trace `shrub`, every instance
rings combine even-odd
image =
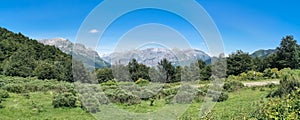
[[[164,97],[169,96],[176,95],[178,91],[178,88],[170,88],[166,89],[163,89],[162,92]]]
[[[194,98],[192,93],[184,91],[183,91],[178,92],[174,97],[174,101],[175,103],[184,104],[191,103],[193,99]]]
[[[145,89],[140,92],[138,92],[139,96],[141,100],[148,100],[155,97],[155,96],[154,92],[148,89]]]
[[[197,90],[196,93],[196,94],[194,98],[195,102],[202,102],[204,97],[205,97],[206,93],[205,92],[201,90]]]
[[[278,78],[279,76],[278,75],[279,73],[277,68],[273,68],[273,69],[268,68],[263,71],[263,76],[269,78]]]
[[[76,107],[76,103],[77,99],[74,94],[73,94],[69,92],[64,92],[62,93],[58,93],[53,97],[52,106],[53,104],[54,108],[63,107]]]
[[[33,110],[39,113],[42,112],[44,112],[45,111],[44,106],[37,103],[33,101],[32,100],[32,104],[31,105]]]
[[[279,120],[292,119],[297,120],[295,119],[300,119],[300,112],[299,114],[300,108],[300,91],[299,89],[297,90],[290,93],[292,94],[284,95],[284,96],[280,98],[276,97],[277,98],[270,98],[269,100],[265,101],[261,101],[261,103],[258,103],[258,107],[259,106],[256,111],[251,116],[259,120],[272,119]]]
[[[149,84],[149,81],[141,78],[139,78],[135,83],[139,85],[144,86]]]
[[[9,97],[9,93],[5,90],[1,90],[0,88],[0,99],[3,98],[8,98]]]
[[[217,102],[222,102],[227,100],[229,96],[227,95],[229,94],[223,92],[218,96],[219,95],[214,95],[212,101]]]
[[[285,78],[280,81],[280,83],[279,87],[276,91],[272,92],[267,96],[269,97],[273,97],[277,96],[281,97],[285,95],[290,94],[290,93],[298,88],[300,88],[300,79],[296,76],[292,75],[291,77]]]
[[[114,81],[110,80],[109,80],[106,82],[101,83],[101,85],[106,86],[113,86],[118,84]]]
[[[18,84],[9,84],[5,86],[4,87],[3,89],[13,93],[21,93],[26,92],[25,89],[24,85]]]
[[[240,82],[236,81],[229,81],[231,82],[226,82],[223,87],[225,91],[230,92],[232,92],[240,89],[244,87],[244,84]]]
[[[239,80],[240,79],[239,76],[231,75],[230,74],[227,78],[227,80],[230,80],[228,81],[233,80]]]
[[[100,104],[96,97],[90,96],[85,96],[85,98],[81,98],[81,108],[87,112],[94,113],[100,112],[99,105],[100,107]]]
[[[109,104],[109,99],[105,96],[106,95],[102,93],[98,93],[97,92],[96,97],[98,100],[100,104]]]
[[[116,103],[120,103],[130,105],[139,104],[141,102],[140,98],[136,96],[131,94],[131,93],[124,92],[123,90],[117,89],[118,90],[107,91],[106,94],[110,100],[111,102]]]

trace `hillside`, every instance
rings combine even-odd
[[[254,59],[255,57],[264,58],[271,54],[275,53],[276,50],[274,49],[270,49],[266,50],[260,49],[262,50],[258,50],[251,54],[251,55]]]
[[[56,79],[66,81],[72,81],[73,77],[72,76],[72,57],[64,53],[55,47],[51,46],[44,45],[35,40],[33,40],[25,36],[20,33],[14,33],[4,28],[0,28],[0,74],[11,76],[19,76],[23,77],[36,76],[41,79]]]
[[[210,60],[210,56],[205,53],[202,51],[195,49],[183,49],[185,50],[173,49],[171,50],[163,48],[146,48],[148,49],[138,50],[134,50],[120,53],[116,52],[103,57],[103,59],[111,63],[113,63],[117,62],[123,64],[127,64],[130,60],[134,58],[140,63],[144,64],[148,66],[156,66],[159,61],[165,58],[170,61],[174,65],[179,65],[177,64],[185,65],[189,64],[194,61],[200,59],[206,61]]]
[[[54,46],[58,48],[62,51],[68,54],[72,54],[75,59],[82,61],[85,66],[90,69],[97,68],[101,68],[110,67],[110,64],[101,59],[97,52],[91,49],[85,47],[84,45],[80,44],[75,44],[70,41],[66,39],[61,38],[58,38],[54,39],[49,39],[38,41],[46,45],[49,45]]]

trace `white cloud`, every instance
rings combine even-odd
[[[93,33],[92,34],[100,32],[96,29],[93,29],[89,31],[89,33]]]

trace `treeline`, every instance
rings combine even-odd
[[[272,70],[280,70],[284,68],[299,69],[300,53],[300,48],[293,36],[287,36],[283,38],[280,44],[276,49],[275,53],[271,54],[264,58],[260,58],[256,57],[257,58],[252,58],[249,54],[239,50],[234,53],[230,54],[227,58],[227,74],[228,76],[233,75],[239,75],[243,73],[247,73],[249,71],[263,72],[267,72]]]
[[[194,63],[192,63],[188,66],[176,66],[172,65],[172,63],[166,59],[161,60],[156,67],[149,67],[143,64],[139,63],[138,63],[136,59],[132,59],[128,64],[129,65],[113,65],[112,68],[98,69],[93,72],[95,72],[98,83],[101,83],[106,82],[110,80],[121,81],[130,81],[135,82],[140,79],[144,79],[153,82],[157,82],[170,83],[184,81],[206,80],[209,80],[211,75],[211,65],[207,65],[204,61],[200,60],[198,60]]]

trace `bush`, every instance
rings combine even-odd
[[[173,96],[177,94],[178,90],[178,88],[167,88],[169,89],[164,89],[163,88],[162,93],[164,97],[168,96],[172,96],[173,94]]]
[[[109,99],[105,96],[106,95],[102,93],[98,93],[97,92],[96,97],[98,100],[100,104],[109,104]]]
[[[9,93],[5,90],[1,90],[0,88],[0,99],[3,98],[8,98],[9,97]]]
[[[231,82],[226,82],[223,87],[225,91],[230,92],[232,92],[240,89],[244,87],[244,84],[240,82],[236,81],[229,81]]]
[[[37,103],[33,101],[32,100],[32,104],[31,105],[33,110],[39,113],[42,112],[44,112],[45,111],[44,106]]]
[[[197,90],[196,93],[195,97],[194,98],[195,102],[201,102],[205,99],[202,99],[205,97],[206,93],[205,92],[201,90]]]
[[[124,92],[123,90],[117,89],[116,90],[106,91],[106,95],[107,95],[111,102],[116,103],[120,103],[130,105],[139,104],[141,102],[140,98],[136,96],[131,94],[131,93]]]
[[[74,94],[73,94],[69,92],[65,92],[63,93],[58,93],[53,97],[52,106],[53,104],[54,108],[63,107],[76,107],[76,103],[77,99]]]
[[[106,82],[101,83],[102,86],[114,86],[118,84],[116,82],[112,80],[109,80]]]
[[[268,96],[269,97],[273,97],[277,96],[281,97],[285,95],[289,94],[293,91],[294,91],[298,88],[300,88],[300,79],[296,76],[293,75],[287,78],[282,79],[280,82],[279,88],[275,91],[270,93]]]
[[[100,112],[100,109],[99,108],[100,104],[96,97],[88,96],[83,97],[85,98],[81,98],[81,108],[87,112],[94,113]]]
[[[154,98],[155,96],[154,92],[148,89],[145,89],[140,92],[138,92],[139,95],[137,96],[139,96],[141,100],[148,100]]]
[[[175,95],[174,98],[175,102],[174,100],[175,103],[184,104],[191,103],[193,99],[194,98],[192,93],[184,91],[179,91],[181,92],[177,92],[179,93]]]
[[[257,110],[251,116],[259,120],[272,119],[277,120],[294,119],[292,120],[300,119],[300,112],[299,114],[300,108],[300,91],[299,89],[297,90],[292,92],[291,94],[285,95],[283,97],[279,98],[270,98],[269,100],[265,101],[260,101],[262,102],[258,104],[259,106]]]
[[[278,78],[279,77],[279,73],[277,68],[273,68],[273,69],[268,68],[263,71],[263,76],[269,78]]]
[[[21,93],[26,92],[25,89],[24,85],[18,84],[9,84],[5,86],[4,87],[3,89],[13,93]]]
[[[229,96],[227,95],[229,94],[223,92],[218,96],[219,95],[214,95],[212,101],[217,102],[222,102],[227,100]]]
[[[139,78],[135,83],[139,85],[144,86],[149,84],[149,81],[141,78]]]

